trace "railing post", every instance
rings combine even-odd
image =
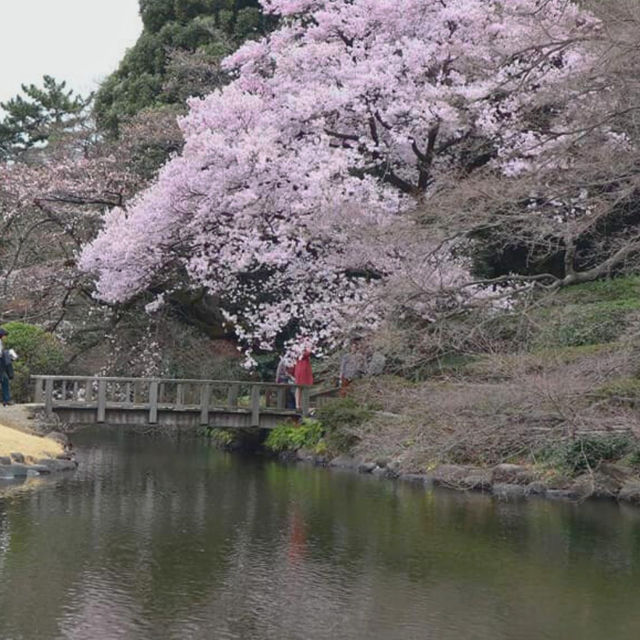
[[[255,385],[251,386],[251,426],[258,427],[260,422],[260,387]]]
[[[158,404],[158,381],[151,381],[149,387],[149,424],[157,424]]]
[[[301,391],[301,411],[303,417],[308,417],[310,408],[310,386],[302,386]]]
[[[287,388],[283,387],[278,387],[277,392],[277,403],[276,407],[279,411],[286,408],[286,398]]]
[[[228,394],[228,404],[229,408],[237,408],[238,401],[239,385],[233,384],[229,387]]]
[[[84,399],[85,403],[90,403],[92,399],[93,393],[92,381],[93,380],[89,379],[85,381],[85,397]]]
[[[209,422],[209,401],[211,393],[211,384],[205,384],[201,386],[200,393],[200,407],[201,411],[200,416],[200,426],[208,426]]]
[[[97,423],[104,423],[106,415],[106,380],[102,379],[99,379],[98,384],[97,411]]]
[[[184,385],[180,383],[177,383],[176,388],[176,397],[175,408],[182,408],[184,405]]]
[[[43,387],[44,381],[39,378],[35,378],[34,397],[34,403],[43,403]]]
[[[45,387],[44,391],[45,399],[44,397],[45,405],[45,413],[48,418],[51,418],[53,415],[53,379],[47,378],[45,381]]]

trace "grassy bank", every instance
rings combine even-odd
[[[22,453],[25,457],[35,460],[46,457],[54,457],[63,453],[63,447],[59,443],[47,438],[32,435],[0,424],[0,456],[8,456],[13,453],[17,452]]]

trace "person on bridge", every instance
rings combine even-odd
[[[295,363],[294,370],[294,381],[296,385],[313,385],[313,374],[310,360],[311,356],[311,352],[309,348],[305,348],[302,354]],[[296,399],[296,409],[300,410],[302,407],[302,390],[300,386],[298,386],[295,393]]]
[[[294,384],[294,368],[287,359],[283,355],[279,361],[276,372],[276,383],[281,384]],[[292,389],[287,389],[285,399],[285,407],[288,409],[292,409],[296,407],[296,402]]]

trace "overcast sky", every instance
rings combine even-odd
[[[142,28],[138,12],[138,0],[0,0],[0,101],[4,101],[19,92],[21,84],[40,83],[43,75],[48,74],[59,80],[66,80],[73,89],[86,93],[95,89],[100,81],[116,68],[126,49],[134,44]]]

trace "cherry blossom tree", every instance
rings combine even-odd
[[[571,125],[589,97],[581,95],[570,79],[591,68],[594,60],[587,44],[598,33],[599,21],[568,0],[263,0],[264,11],[280,15],[281,27],[267,38],[246,44],[224,62],[234,82],[204,98],[189,101],[190,112],[180,122],[186,143],[183,151],[162,169],[153,185],[124,208],[116,207],[106,214],[102,233],[82,252],[81,267],[97,275],[97,295],[111,302],[124,301],[146,290],[165,291],[184,286],[203,286],[220,297],[227,318],[249,350],[271,347],[285,335],[329,346],[352,324],[374,325],[384,311],[379,290],[407,272],[408,265],[429,292],[454,279],[465,269],[452,258],[449,245],[436,236],[411,235],[411,212],[418,207],[427,212],[432,197],[455,176],[462,181],[482,169],[509,179],[551,164],[573,135]],[[436,253],[449,255],[447,269],[431,263]]]

